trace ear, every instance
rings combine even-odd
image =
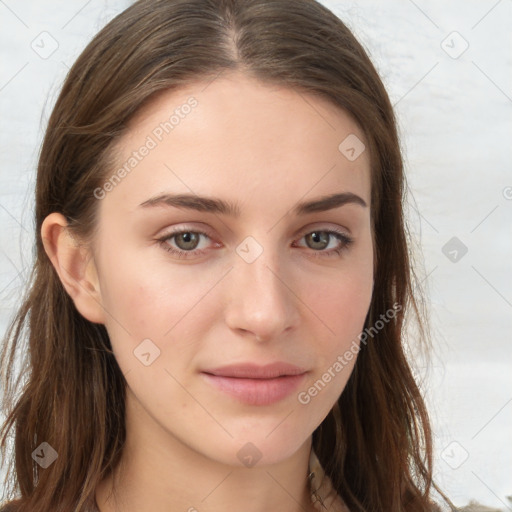
[[[56,271],[66,291],[73,301],[80,314],[88,320],[95,323],[105,323],[105,316],[102,304],[100,287],[94,259],[87,248],[77,242],[68,229],[66,219],[62,214],[54,212],[47,216],[42,224],[41,233],[44,249]]]

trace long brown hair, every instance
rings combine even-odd
[[[314,0],[142,0],[132,5],[103,28],[84,50],[68,74],[49,121],[39,159],[36,188],[36,257],[25,299],[7,331],[1,362],[8,415],[2,429],[2,454],[6,449],[10,431],[14,428],[14,472],[9,500],[17,496],[13,510],[36,512],[84,511],[93,505],[96,486],[118,464],[125,439],[125,378],[116,362],[105,327],[88,321],[78,313],[44,250],[40,233],[43,220],[54,211],[64,214],[74,235],[85,241],[93,240],[98,202],[93,193],[111,173],[115,162],[112,148],[126,130],[129,119],[158,91],[173,89],[237,69],[264,83],[290,86],[300,93],[317,95],[350,113],[365,132],[371,157],[371,208],[375,256],[375,280],[372,300],[365,327],[372,327],[381,315],[400,303],[401,309],[360,352],[352,374],[337,404],[313,434],[313,447],[335,489],[352,511],[431,511],[432,465],[431,433],[426,409],[406,357],[404,346],[406,319],[412,313],[419,324],[418,338],[428,343],[427,318],[409,252],[410,242],[403,209],[406,186],[396,122],[387,93],[366,52],[343,23],[332,12]],[[31,455],[42,442],[47,442],[59,455],[50,467],[42,470]],[[26,356],[16,382],[11,380],[16,352]]]

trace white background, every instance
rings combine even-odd
[[[437,481],[459,507],[472,499],[505,510],[512,506],[505,496],[512,495],[512,236],[512,177],[510,153],[512,128],[512,65],[511,46],[512,4],[510,0],[453,1],[423,0],[322,2],[346,22],[369,52],[384,81],[398,114],[408,178],[411,228],[424,254],[424,268],[418,269],[429,294],[434,346],[429,370],[418,364],[434,425]],[[37,156],[44,128],[65,74],[85,45],[106,22],[131,3],[126,0],[20,1],[0,0],[0,112],[1,123],[0,152],[0,333],[4,332],[19,302],[33,254],[33,189]],[[30,45],[50,49],[53,41],[41,32],[47,31],[59,46],[49,58],[42,58]],[[450,245],[443,254],[444,245],[455,236],[467,249],[467,254]]]

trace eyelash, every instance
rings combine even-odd
[[[176,249],[170,246],[167,242],[178,235],[186,233],[192,233],[206,236],[207,238],[211,237],[206,233],[199,230],[189,230],[185,229],[170,233],[157,240],[165,250],[181,259],[188,259],[189,257],[200,256],[207,252],[207,250],[202,249],[190,251],[185,251]],[[332,230],[314,230],[305,234],[301,238],[312,233],[326,233],[333,236],[343,243],[340,247],[328,251],[322,250],[313,250],[313,258],[324,257],[331,257],[336,256],[340,257],[344,251],[348,250],[348,249],[354,240],[343,232],[330,229]]]

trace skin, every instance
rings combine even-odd
[[[355,362],[355,356],[307,405],[298,402],[297,393],[308,389],[348,349],[363,329],[373,290],[373,245],[369,208],[350,203],[336,209],[299,216],[291,214],[295,203],[339,192],[353,192],[370,205],[370,162],[367,150],[351,162],[337,148],[352,133],[365,140],[360,128],[348,114],[322,99],[287,88],[265,85],[238,72],[157,96],[133,120],[117,148],[121,166],[163,120],[192,94],[199,104],[112,190],[99,201],[99,231],[90,247],[78,246],[67,230],[64,216],[54,212],[46,218],[41,229],[46,251],[79,312],[90,321],[105,324],[117,361],[127,380],[127,441],[118,475],[115,501],[110,496],[112,478],[106,478],[97,489],[96,498],[101,511],[209,511],[242,510],[251,512],[312,510],[306,480],[313,431],[324,419],[343,390]],[[209,385],[200,374],[200,370],[247,361],[264,364],[278,360],[295,364],[308,370],[303,384],[284,399],[269,405],[247,405]],[[199,194],[239,203],[240,218],[167,206],[143,208],[138,205],[163,192]],[[164,244],[186,251],[186,243],[175,238],[157,242],[173,228],[208,231],[197,243],[206,252],[183,260],[165,250]],[[351,236],[354,241],[341,255],[321,256],[343,243],[332,235],[323,246],[311,240],[308,233],[335,228]],[[161,354],[147,367],[133,353],[144,339],[151,339]],[[235,250],[250,235],[264,251],[250,264]],[[262,456],[253,468],[243,465],[236,453],[250,441]]]

